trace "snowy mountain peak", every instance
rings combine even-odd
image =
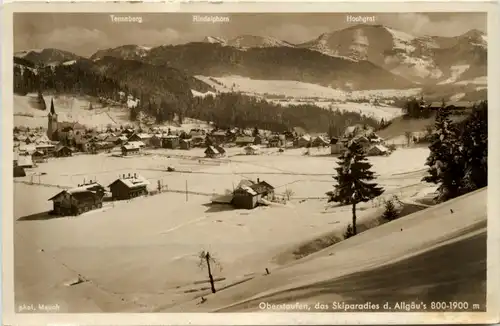
[[[94,61],[102,58],[106,56],[117,57],[128,60],[139,59],[144,57],[148,54],[152,47],[148,47],[140,45],[133,45],[125,45],[114,48],[107,49],[98,51],[89,58]]]
[[[208,36],[204,38],[203,42],[209,43],[220,44],[225,45],[227,42],[223,38],[219,37],[212,36]]]
[[[58,64],[67,61],[80,59],[81,57],[73,53],[67,51],[51,48],[45,48],[41,49],[34,49],[14,52],[14,57],[22,58],[30,61],[35,64],[41,64],[45,65],[52,64]]]
[[[294,45],[285,41],[280,40],[276,38],[268,36],[241,35],[228,41],[227,44],[230,46],[241,48],[257,48],[278,47],[293,47]]]

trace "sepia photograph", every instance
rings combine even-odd
[[[375,12],[369,12],[196,12],[48,11],[12,13],[12,42],[2,81],[8,84],[8,105],[3,152],[13,153],[13,173],[4,155],[4,168],[13,179],[7,179],[13,212],[2,216],[12,224],[13,314],[186,313],[323,313],[492,313],[488,284],[488,218],[492,208],[488,202],[488,50],[497,35],[488,29],[488,10],[464,12]]]

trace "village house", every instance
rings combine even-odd
[[[312,142],[312,146],[315,147],[326,147],[330,145],[330,141],[326,140],[323,136],[319,136],[315,138],[314,139]]]
[[[205,145],[205,136],[194,136],[191,138],[192,146],[193,147],[201,147]]]
[[[215,131],[210,134],[210,135],[216,144],[222,144],[228,141],[227,133],[224,131],[222,131],[218,130],[220,131]]]
[[[264,181],[257,179],[256,183],[249,180],[245,180],[240,183],[233,193],[232,205],[237,208],[244,209],[252,209],[256,207],[260,204],[262,200],[267,200],[271,201],[274,200],[274,189],[271,185]]]
[[[32,156],[28,154],[26,156],[26,154],[24,155],[19,155],[18,158],[17,162],[17,166],[24,168],[31,168],[35,165],[33,163]]]
[[[44,154],[48,156],[53,155],[54,152],[56,148],[56,146],[52,144],[48,143],[42,143],[35,145],[35,150],[43,152]]]
[[[180,144],[180,148],[184,150],[188,150],[191,149],[192,145],[192,140],[190,139],[180,139],[179,144]]]
[[[145,148],[147,146],[141,141],[129,141],[126,143],[124,143],[128,145],[129,144],[140,148],[141,149]]]
[[[367,155],[372,156],[388,155],[390,153],[389,149],[382,145],[374,145],[367,151]]]
[[[129,142],[138,141],[140,141],[144,143],[146,147],[152,146],[151,145],[151,141],[152,135],[145,133],[133,133],[128,139]]]
[[[88,140],[82,137],[78,137],[76,138],[75,139],[75,147],[76,147],[78,151],[85,152],[91,151],[90,150],[90,144]]]
[[[271,148],[278,147],[280,147],[280,140],[278,135],[274,135],[269,138],[267,146]]]
[[[122,134],[123,135],[118,136],[115,142],[116,145],[121,145],[127,142],[128,141],[128,137],[127,136]]]
[[[150,142],[152,147],[157,148],[161,148],[162,146],[162,134],[155,134],[151,137],[151,141]]]
[[[31,156],[32,156],[32,161],[35,163],[41,163],[46,161],[46,156],[43,152],[39,151],[35,151]]]
[[[120,140],[119,136],[116,135],[112,133],[105,139],[106,142],[114,145],[119,144],[117,145],[121,144],[121,140]]]
[[[332,137],[330,142],[331,154],[334,155],[341,154],[346,148],[347,139],[339,139],[335,137]]]
[[[244,148],[244,151],[246,155],[255,155],[259,154],[260,150],[260,148],[258,146],[254,145],[249,145]]]
[[[256,135],[255,134],[254,139],[253,145],[261,145],[263,142],[263,137],[260,135]]]
[[[311,143],[311,136],[307,135],[302,135],[294,141],[294,146],[299,148],[306,147],[310,147]]]
[[[67,146],[58,146],[55,151],[54,154],[55,157],[67,157],[72,156],[72,152],[74,152]]]
[[[253,145],[255,140],[255,137],[247,136],[240,136],[236,138],[235,142],[237,146],[242,146],[240,147],[251,145]]]
[[[63,190],[48,200],[53,202],[53,213],[57,215],[61,215],[65,216],[70,215],[78,215],[88,211],[97,209],[102,207],[102,205],[104,194],[104,187],[97,183],[92,181],[87,184],[79,185],[75,188]]]
[[[179,148],[180,142],[179,136],[175,135],[163,135],[162,138],[162,148],[171,149],[175,149]]]
[[[121,146],[122,155],[124,156],[128,156],[141,153],[140,152],[140,146],[135,143],[128,143],[126,144]]]
[[[111,191],[113,200],[123,200],[145,195],[148,193],[147,187],[150,183],[148,180],[140,176],[135,173],[132,176],[129,172],[128,176],[124,174],[108,186]]]
[[[218,146],[208,146],[204,153],[207,158],[217,158],[221,157],[225,155],[225,151],[222,147]]]

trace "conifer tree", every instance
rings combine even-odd
[[[368,182],[375,179],[374,173],[370,170],[372,166],[368,161],[361,145],[353,140],[338,162],[339,166],[335,169],[337,174],[334,178],[337,182],[329,200],[347,205],[352,205],[352,229],[353,235],[357,235],[356,220],[356,205],[361,202],[366,202],[382,194],[385,191],[375,183]]]
[[[40,109],[45,111],[46,109],[46,104],[44,98],[42,94],[41,88],[39,88],[38,91],[37,99],[39,106],[40,104]]]
[[[464,191],[472,191],[487,186],[487,178],[488,138],[488,125],[487,102],[483,102],[473,108],[472,114],[467,118],[463,124],[463,129],[461,139],[463,143],[463,149],[462,154],[465,166],[464,171],[465,173],[463,181]]]
[[[438,191],[438,201],[444,201],[459,196],[461,193],[462,184],[464,173],[464,164],[461,152],[462,147],[460,143],[458,131],[449,118],[450,112],[447,108],[443,105],[436,116],[435,123],[435,132],[431,138],[431,144],[429,147],[431,152],[425,164],[429,166],[428,175],[421,180],[432,183],[439,184]]]
[[[398,213],[394,204],[393,200],[387,200],[384,205],[385,207],[384,213],[383,213],[382,217],[387,220],[390,221],[394,220],[398,218]]]

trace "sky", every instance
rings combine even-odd
[[[246,34],[273,37],[293,43],[302,43],[316,38],[323,33],[330,32],[358,24],[346,21],[346,15],[360,16],[356,13],[250,13],[222,14],[210,13],[211,16],[228,17],[229,21],[216,23],[208,22],[193,22],[193,13],[39,13],[15,13],[14,18],[14,51],[44,48],[55,48],[72,52],[82,56],[90,56],[98,50],[116,47],[121,45],[130,44],[153,46],[201,41],[207,36],[215,36],[227,39]],[[457,36],[475,28],[486,33],[486,13],[372,13],[361,13],[364,16],[376,18],[368,24],[380,24],[418,36],[426,35],[441,36]],[[139,17],[142,22],[117,22],[112,20],[111,15],[122,16]],[[199,16],[207,16],[200,12]]]

